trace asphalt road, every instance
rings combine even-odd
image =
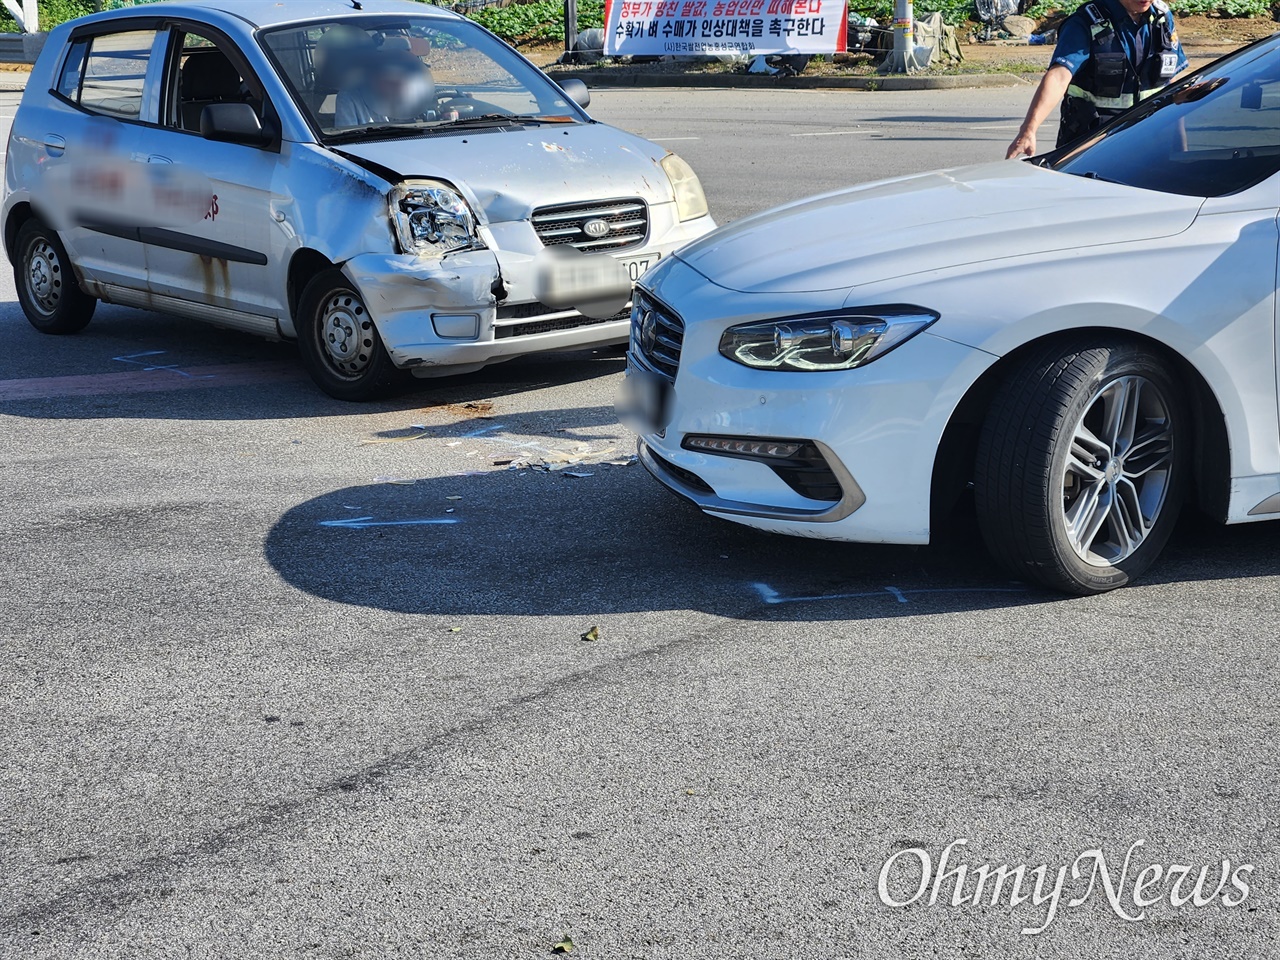
[[[22,319],[7,275],[0,287],[0,551],[6,583],[0,601],[0,955],[19,957],[542,957],[567,934],[582,957],[1264,958],[1276,955],[1277,907],[1276,526],[1223,529],[1187,519],[1157,570],[1142,584],[1096,599],[1063,600],[1009,582],[964,535],[930,549],[842,546],[769,537],[698,515],[622,459],[635,442],[611,413],[623,361],[613,352],[515,361],[470,377],[437,382],[392,403],[355,407],[325,399],[297,371],[293,349],[137,311],[105,307],[81,337],[43,338]],[[671,144],[699,169],[721,220],[844,183],[999,154],[1030,90],[931,93],[629,92],[598,93],[595,114]],[[1152,906],[1139,921],[1118,918],[1101,883],[1067,880],[1056,918],[1039,937],[1049,901],[950,906],[947,880],[936,905],[884,906],[876,889],[883,862],[918,847],[934,860],[955,839],[965,864],[1071,865],[1084,850],[1102,849],[1115,882],[1130,846],[1136,866],[1252,864],[1249,897],[1239,906]],[[492,461],[530,454],[574,466],[555,473],[510,470]],[[912,882],[910,853],[898,859],[890,898]]]

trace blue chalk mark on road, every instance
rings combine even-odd
[[[837,600],[878,598],[883,599],[887,597],[895,599],[899,604],[907,604],[913,595],[992,593],[1026,593],[1027,588],[1019,586],[991,587],[915,588],[901,589],[894,586],[886,586],[877,590],[832,594],[785,596],[766,583],[759,582],[752,584],[764,603],[772,605],[791,603],[816,602]]]
[[[498,423],[492,423],[460,435],[459,439],[473,439],[498,430],[506,429],[506,425]]]
[[[359,517],[320,521],[318,526],[330,528],[363,529],[375,527],[415,526],[438,525],[454,525],[461,521],[457,518],[450,517],[444,518],[429,518],[398,520],[377,520],[372,516]]]
[[[192,379],[208,379],[213,378],[217,375],[208,375],[196,376],[183,370],[176,364],[154,364],[140,358],[154,357],[163,355],[167,351],[155,350],[128,355],[113,357],[113,361],[135,364],[143,367],[144,372],[151,371],[165,371],[173,373]]]

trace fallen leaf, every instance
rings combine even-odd
[[[568,934],[563,934],[561,941],[552,946],[551,953],[556,954],[566,954],[573,950],[575,945]]]
[[[463,629],[459,626],[453,626],[449,628],[449,632],[454,633],[460,632]]]
[[[582,641],[593,642],[600,639],[600,634],[598,625],[594,625],[587,631],[579,636]]]

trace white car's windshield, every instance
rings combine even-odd
[[[510,121],[513,116],[527,122],[577,122],[586,118],[553,83],[490,35],[470,22],[432,17],[390,17],[360,17],[320,21],[265,32],[261,39],[294,92],[295,99],[325,140],[350,140],[432,132],[449,128]]]
[[[1059,171],[1180,195],[1208,197],[1229,195],[1254,185],[1280,171],[1280,44],[1273,39],[1250,47],[1182,81],[1125,114],[1095,136],[1050,162]]]

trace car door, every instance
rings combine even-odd
[[[173,167],[178,182],[188,183],[193,175],[208,183],[208,203],[191,219],[144,231],[149,286],[153,293],[199,305],[199,312],[217,320],[206,308],[226,312],[222,319],[237,326],[275,333],[275,318],[284,314],[283,284],[275,282],[278,264],[272,264],[271,247],[280,247],[280,229],[275,222],[272,187],[280,159],[279,138],[264,147],[207,139],[201,134],[201,116],[206,106],[223,103],[249,103],[266,129],[280,129],[272,107],[246,59],[230,40],[207,27],[187,24],[174,27],[169,37],[158,126],[148,132],[139,160]]]
[[[131,160],[143,131],[157,116],[160,63],[156,53],[163,43],[159,30],[116,21],[109,30],[87,28],[73,33],[64,56],[53,97],[40,119],[44,204],[57,209],[61,237],[73,262],[87,280],[135,289],[144,288],[146,280],[145,256],[131,208],[135,188]]]

